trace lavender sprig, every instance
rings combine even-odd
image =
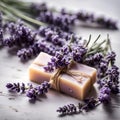
[[[118,29],[117,24],[117,22],[109,18],[105,18],[104,16],[96,16],[92,13],[90,13],[81,11],[77,13],[76,12],[77,20],[86,22],[90,23],[88,22],[93,23],[94,23],[102,27],[109,29],[117,30]]]
[[[26,93],[26,95],[29,99],[30,100],[34,100],[38,99],[41,95],[45,94],[49,91],[48,90],[51,86],[49,82],[44,81],[44,82],[39,85],[40,86],[34,87],[33,88],[28,90]]]
[[[47,43],[43,40],[41,40],[36,42],[32,45],[28,47],[30,48],[24,48],[20,50],[18,50],[17,55],[20,59],[21,60],[23,61],[28,60],[33,57],[37,55],[41,52],[45,52],[49,54],[54,55],[55,53],[56,50],[57,52],[57,47],[56,47],[53,45]]]
[[[9,30],[8,35],[9,33],[10,37],[6,38],[3,42],[4,45],[9,47],[18,46],[27,46],[31,45],[36,41],[36,37],[37,33],[32,31],[29,27],[26,26],[20,21],[17,23],[10,22],[7,26],[8,32]]]
[[[103,42],[97,43],[96,39],[95,42],[91,45],[93,46],[89,46],[89,43],[83,44],[85,43],[79,43],[79,45],[74,43],[75,42],[70,42],[71,41],[73,41],[73,37],[72,35],[71,40],[69,40],[70,43],[69,45],[66,45],[62,48],[61,48],[59,52],[56,52],[54,58],[53,56],[50,62],[49,62],[47,66],[44,67],[46,72],[47,70],[48,72],[53,70],[57,68],[65,67],[67,68],[71,63],[72,62],[74,61],[79,63],[88,64],[90,65],[90,61],[89,59],[88,59],[91,54],[92,58],[94,54],[94,59],[92,59],[91,61],[93,60],[94,64],[95,64],[94,60],[99,60],[95,63],[98,64],[100,61],[102,57],[103,59],[103,57],[102,53],[103,55],[104,48],[102,46],[103,44],[107,45],[107,40],[101,41]],[[91,36],[89,40],[89,41],[91,40]],[[98,52],[99,54],[95,54]],[[102,54],[100,54],[101,51]]]
[[[80,47],[76,49],[78,50],[74,50],[77,48],[73,49],[71,48],[73,47],[65,46],[60,50],[60,51],[55,53],[55,56],[52,57],[50,62],[48,62],[47,66],[44,67],[45,71],[51,72],[52,71],[55,69],[60,68],[67,68],[71,63],[71,61],[75,60],[77,62],[79,59],[76,57],[79,56],[81,55],[80,60],[83,60],[81,59],[83,54],[84,54],[85,50],[83,50],[82,46],[78,46]],[[81,54],[79,54],[80,50],[82,51]]]
[[[4,45],[3,44],[3,31],[0,27],[0,46]]]
[[[57,26],[58,26],[62,29],[66,31],[69,31],[72,26],[77,22],[75,21],[81,21],[85,23],[90,23],[91,26],[93,23],[99,26],[104,28],[116,30],[118,29],[117,22],[109,18],[102,16],[97,16],[92,13],[87,12],[83,11],[75,12],[69,12],[64,9],[63,9],[60,11],[58,11],[53,8],[48,8],[46,4],[44,3],[38,4],[28,3],[20,1],[19,2],[6,0],[7,1],[2,0],[1,2],[0,0],[0,6],[1,10],[5,13],[8,18],[12,20],[19,18],[23,20],[29,24],[30,23],[34,24],[35,25],[42,26],[40,25],[46,26],[45,22],[46,23],[51,24]],[[37,16],[38,16],[37,19],[39,20],[33,19]]]
[[[19,92],[24,93],[26,89],[26,87],[24,83],[23,82],[20,86],[20,83],[7,83],[6,86],[10,92]]]
[[[25,93],[26,93],[26,95],[29,99],[30,100],[34,100],[35,101],[36,100],[42,95],[48,92],[48,91],[51,86],[51,84],[49,82],[45,81],[39,85],[35,87],[31,84],[25,85],[23,82],[22,84],[18,83],[7,83],[6,86],[9,91],[10,92]]]
[[[39,20],[45,23],[51,24],[59,27],[63,30],[66,31],[70,31],[71,26],[74,24],[74,20],[76,19],[72,19],[70,16],[66,15],[61,15],[57,14],[59,15],[54,15],[54,13],[50,11],[46,11],[48,12],[44,12],[40,13],[38,17],[37,16],[37,20]]]
[[[109,87],[107,86],[103,86],[100,90],[100,94],[98,98],[100,102],[105,103],[109,103],[111,99],[110,98],[110,93],[111,91]]]
[[[96,106],[100,104],[100,103],[96,98],[95,100],[92,96],[92,98],[88,98],[84,100],[84,103],[78,103],[78,105],[72,104],[64,105],[63,107],[59,107],[56,111],[60,113],[60,115],[67,115],[76,114],[86,111],[86,112],[91,110],[95,108]]]

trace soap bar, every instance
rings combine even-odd
[[[62,73],[60,77],[59,88],[60,86],[60,91],[66,94],[76,98],[82,100],[86,97],[91,88],[95,82],[96,80],[96,69],[82,64],[76,63],[72,65],[70,69],[71,73],[73,71],[81,71],[79,72],[86,75],[87,73],[87,77],[83,76],[82,75],[80,80],[74,79],[76,78],[66,73]],[[29,67],[29,77],[31,81],[35,82],[40,84],[41,83],[44,81],[50,81],[51,76],[53,76],[54,72],[55,74],[55,71],[51,72],[46,72],[43,67],[47,65],[47,64],[50,60],[52,56],[49,55],[45,53],[41,52],[38,56]]]

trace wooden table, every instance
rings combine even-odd
[[[120,120],[120,95],[114,96],[113,97],[111,103],[112,104],[98,106],[98,107],[90,112],[70,116],[60,117],[59,117],[57,112],[56,111],[57,108],[66,104],[72,103],[76,104],[80,101],[78,100],[52,90],[47,94],[47,96],[41,98],[41,100],[36,102],[35,104],[32,104],[28,102],[28,98],[24,95],[16,94],[10,94],[5,87],[6,83],[11,82],[23,82],[28,83],[29,81],[27,73],[27,69],[33,60],[30,60],[29,62],[22,64],[17,57],[14,52],[13,52],[9,49],[5,48],[1,48],[3,49],[0,49],[0,120],[53,120],[61,120],[59,119],[68,120],[116,120]],[[110,16],[119,20],[120,16],[119,12],[120,2],[119,0],[87,0],[55,0],[48,1],[46,0],[50,6],[54,6],[59,9],[59,8],[64,7],[70,10],[75,10],[82,9],[97,13],[102,13],[106,15],[106,16]],[[85,37],[83,38],[88,38],[91,33],[94,40],[98,35],[99,34],[101,34],[101,39],[102,39],[106,38],[107,34],[109,34],[111,39],[112,46],[114,50],[117,54],[117,63],[116,63],[120,68],[120,30],[116,31],[103,29],[97,29],[93,28],[81,27],[77,26],[76,31],[79,35]],[[97,95],[96,90],[96,84],[93,90],[94,94]],[[36,0],[39,1],[41,0]]]

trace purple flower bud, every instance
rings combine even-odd
[[[6,87],[9,89],[13,87],[13,84],[9,83],[7,83]]]

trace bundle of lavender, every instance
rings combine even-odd
[[[39,4],[24,2],[13,0],[1,0],[0,3],[0,10],[3,11],[5,19],[15,20],[18,18],[22,19],[26,21],[37,25],[41,25],[52,24],[56,26],[58,26],[62,29],[66,31],[68,31],[70,27],[75,25],[76,23],[76,21],[81,21],[86,23],[88,22],[92,24],[93,23],[94,23],[102,27],[110,29],[118,29],[116,22],[117,21],[111,20],[113,19],[103,17],[101,16],[97,16],[92,13],[86,12],[81,11],[83,10],[76,12],[69,12],[64,9],[61,9],[61,11],[56,10],[53,8],[49,8],[45,3]],[[36,20],[32,18],[36,18],[38,20]]]
[[[72,28],[75,26],[76,22],[81,21],[87,24],[88,23],[92,24],[93,23],[101,27],[107,28],[109,29],[113,29],[117,30],[118,29],[116,21],[111,20],[113,19],[98,16],[98,17],[93,14],[86,12],[78,11],[80,12],[68,12],[63,9],[60,11],[55,10],[54,8],[50,8],[44,3],[38,4],[19,1],[13,0],[1,0],[0,3],[0,12],[1,10],[0,19],[0,44],[5,46],[12,47],[18,47],[17,56],[22,60],[27,60],[35,56],[41,51],[46,52],[53,55],[55,54],[54,51],[58,51],[60,47],[61,47],[66,44],[69,40],[73,32]],[[74,33],[74,41],[77,42],[81,39],[81,37],[77,37]],[[10,36],[6,38],[3,34],[3,33],[8,35]],[[40,36],[44,39],[41,39],[37,36]],[[20,19],[19,21],[17,20]]]

